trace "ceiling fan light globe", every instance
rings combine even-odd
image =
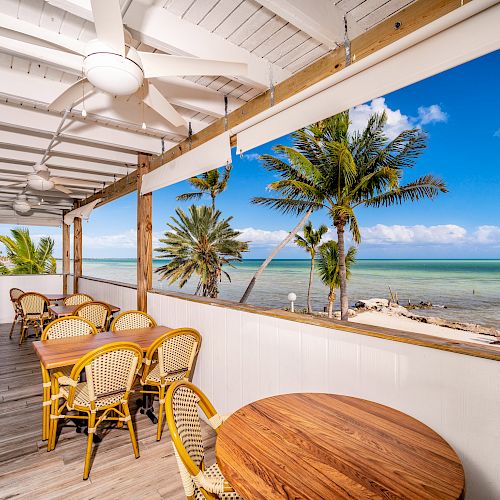
[[[109,51],[97,51],[89,54],[84,60],[84,73],[88,80],[97,88],[113,95],[130,95],[138,91],[142,85],[144,78],[142,67],[139,56],[134,48],[130,47],[126,57],[123,57],[109,49]],[[95,47],[101,48],[100,44]]]
[[[13,202],[13,208],[15,212],[22,213],[26,213],[30,211],[31,207],[29,203],[25,200],[20,200],[18,199]]]
[[[39,175],[35,174],[30,174],[27,178],[27,187],[39,191],[44,191],[51,190],[54,186],[54,182]]]

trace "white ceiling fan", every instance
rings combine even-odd
[[[26,22],[0,14],[0,27],[49,42],[73,52],[69,53],[0,36],[0,46],[14,53],[82,72],[84,77],[68,88],[49,105],[49,109],[61,111],[71,108],[74,103],[81,99],[90,84],[100,90],[113,95],[131,95],[137,93],[143,102],[176,127],[187,126],[184,119],[152,83],[148,82],[148,78],[175,76],[201,75],[244,76],[247,72],[247,64],[243,63],[213,60],[138,51],[130,45],[131,35],[124,29],[119,0],[90,0],[97,37],[86,44],[57,34]]]
[[[6,201],[0,202],[0,206],[11,208],[17,213],[23,215],[27,214],[41,205],[44,201],[37,198],[32,197],[28,198],[28,197],[25,193],[21,193],[16,196],[13,201]],[[47,213],[59,215],[61,214],[61,211],[48,210],[44,209],[42,213]]]

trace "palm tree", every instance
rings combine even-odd
[[[419,129],[404,130],[394,140],[388,140],[383,129],[388,119],[385,113],[371,115],[364,131],[350,133],[349,112],[343,112],[292,134],[295,148],[281,145],[273,147],[277,154],[261,156],[265,168],[277,175],[280,179],[270,184],[269,189],[278,193],[277,197],[255,197],[252,202],[280,210],[284,213],[300,214],[312,210],[327,209],[336,230],[338,244],[341,305],[341,319],[348,320],[348,303],[345,258],[345,228],[347,224],[354,241],[359,244],[362,240],[354,210],[360,206],[371,207],[387,206],[428,198],[433,199],[441,192],[447,192],[444,182],[429,174],[404,185],[400,183],[404,170],[413,166],[425,147],[426,137]]]
[[[232,167],[233,166],[229,165],[224,168],[224,172],[221,174],[218,169],[212,170],[208,172],[204,173],[199,176],[188,179],[188,182],[198,191],[194,192],[186,193],[177,196],[176,200],[189,200],[194,199],[198,200],[205,194],[209,194],[211,198],[211,206],[214,211],[215,209],[215,198],[226,189]]]
[[[0,235],[0,242],[5,245],[7,252],[6,258],[13,266],[8,268],[4,263],[0,263],[0,274],[51,274],[56,272],[56,261],[52,254],[54,245],[54,240],[49,237],[42,237],[36,246],[32,239],[28,228],[21,228],[17,229],[11,229],[11,236]]]
[[[198,277],[198,284],[195,293],[215,298],[219,295],[218,284],[224,275],[230,282],[230,276],[222,267],[236,261],[241,261],[242,253],[248,251],[248,243],[240,241],[236,238],[242,233],[231,228],[229,223],[233,217],[221,220],[221,212],[210,207],[191,205],[188,215],[180,208],[175,209],[177,217],[171,217],[172,222],[166,224],[170,229],[165,232],[165,238],[159,241],[165,245],[156,249],[162,258],[170,258],[170,262],[158,268],[156,272],[160,274],[162,279],[168,279],[170,285],[177,281],[181,289],[193,275]]]
[[[328,299],[328,318],[332,318],[333,314],[333,306],[335,299],[335,290],[340,287],[341,282],[340,279],[339,266],[340,262],[339,257],[339,251],[337,242],[331,240],[319,246],[318,272],[324,285],[329,288]],[[350,278],[351,266],[355,261],[356,251],[355,247],[350,247],[346,254],[345,261],[346,275],[346,279]]]
[[[321,241],[322,236],[327,233],[328,229],[327,225],[321,225],[318,230],[314,230],[311,222],[308,222],[304,227],[303,232],[303,236],[297,235],[295,237],[295,243],[300,247],[305,249],[310,255],[311,259],[309,280],[307,298],[307,305],[308,313],[313,313],[311,296],[315,261],[317,248]]]

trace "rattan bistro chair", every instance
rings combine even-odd
[[[196,330],[189,328],[179,328],[161,336],[151,344],[145,356],[143,372],[140,380],[142,385],[149,387],[142,390],[143,393],[158,395],[159,401],[157,432],[157,441],[161,439],[166,390],[171,383],[178,380],[189,378],[195,358],[201,346],[201,335]]]
[[[111,324],[110,330],[113,332],[125,330],[144,328],[148,328],[157,326],[156,322],[151,316],[144,312],[136,310],[130,310],[123,312],[116,317]]]
[[[110,318],[112,317],[112,311],[107,303],[96,301],[84,303],[76,308],[73,315],[85,318],[94,324],[98,332],[103,332],[107,330]]]
[[[13,331],[17,322],[21,320],[23,315],[22,310],[18,301],[19,297],[23,295],[24,291],[18,288],[11,288],[9,292],[10,298],[14,311],[14,317],[12,325],[9,334],[9,338],[12,338]]]
[[[198,406],[203,412],[216,433],[223,424],[223,417],[218,414],[212,404],[199,388],[187,381],[183,380],[172,384],[168,390],[166,397],[166,417],[172,440],[174,450],[186,496],[190,500],[217,499],[236,499],[241,498],[225,479],[216,463],[208,467],[204,464],[205,456],[200,419],[198,412]]]
[[[22,324],[19,344],[21,344],[27,335],[27,331],[30,326],[34,329],[36,336],[43,331],[45,322],[49,320],[50,316],[47,311],[50,304],[49,300],[41,294],[34,292],[25,292],[17,299],[22,312]]]
[[[88,434],[83,479],[87,479],[90,471],[90,460],[94,434],[98,426],[105,420],[121,423],[126,422],[128,427],[135,457],[139,458],[139,451],[128,405],[130,391],[135,379],[138,367],[141,365],[143,356],[141,347],[131,342],[114,342],[96,349],[85,355],[76,363],[71,372],[70,378],[71,382],[69,386],[59,386],[56,376],[51,377],[52,387],[52,399],[50,432],[48,450],[55,448],[58,418],[79,418],[88,420]],[[63,414],[63,410],[73,410],[81,412],[78,416]],[[86,375],[86,382],[78,383],[82,370]],[[59,405],[59,398],[63,398],[63,403]]]
[[[75,293],[65,298],[63,302],[65,306],[71,306],[83,304],[85,303],[94,301],[94,299],[90,296],[86,294],[80,293]]]
[[[49,340],[96,334],[97,330],[93,324],[84,318],[73,316],[70,316],[57,319],[48,324],[42,333],[41,340]],[[49,435],[51,397],[50,390],[51,384],[50,379],[51,373],[41,364],[43,392],[42,415],[42,440],[47,440]],[[70,377],[72,366],[66,366],[59,369],[51,374],[57,377],[59,385],[69,385],[71,382]]]

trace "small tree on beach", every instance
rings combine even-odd
[[[325,225],[321,225],[318,230],[314,230],[311,222],[308,222],[303,229],[303,236],[297,235],[295,237],[295,243],[300,247],[304,249],[309,253],[311,258],[309,279],[307,297],[307,307],[308,313],[313,313],[312,304],[312,288],[314,273],[314,269],[317,247],[321,243],[321,239],[327,232],[329,228]]]
[[[335,291],[341,285],[339,267],[340,262],[339,257],[338,245],[336,241],[331,240],[322,244],[319,248],[318,270],[322,283],[329,288],[328,299],[328,318],[333,318],[333,306],[335,299]],[[352,265],[355,261],[356,251],[355,247],[350,247],[345,256],[346,279],[349,279]]]
[[[216,298],[219,292],[219,285],[224,275],[230,282],[230,276],[222,267],[242,259],[242,253],[248,251],[248,243],[240,241],[236,238],[242,233],[231,228],[230,223],[232,217],[221,219],[221,212],[210,207],[191,205],[188,215],[180,208],[176,209],[176,217],[171,217],[171,222],[166,225],[170,228],[165,233],[165,237],[159,241],[165,245],[156,249],[161,258],[171,259],[168,263],[160,267],[155,271],[160,275],[162,280],[167,279],[170,284],[178,282],[181,289],[191,277],[197,277],[198,282],[195,294]]]
[[[214,211],[215,209],[215,198],[226,189],[232,167],[233,166],[229,165],[223,168],[225,169],[222,174],[218,168],[202,174],[199,176],[188,179],[188,181],[196,191],[182,194],[175,199],[182,201],[184,200],[201,199],[204,194],[208,194],[211,199],[211,206]]]
[[[0,243],[4,244],[6,248],[6,261],[12,265],[9,268],[4,262],[0,262],[0,274],[52,274],[56,272],[56,261],[53,255],[54,240],[49,237],[42,237],[36,246],[30,235],[28,228],[11,229],[11,236],[0,235]]]
[[[280,178],[267,187],[278,194],[274,197],[254,197],[251,202],[274,208],[286,214],[306,214],[312,211],[326,209],[336,230],[338,245],[341,306],[341,319],[348,320],[348,303],[345,258],[345,229],[347,225],[354,241],[359,244],[362,238],[354,210],[360,206],[371,207],[389,206],[409,201],[418,201],[425,198],[433,199],[441,192],[448,192],[442,180],[428,174],[406,184],[401,184],[402,173],[413,166],[425,147],[426,137],[419,129],[405,130],[392,140],[388,139],[384,131],[387,120],[386,113],[371,115],[365,128],[360,132],[350,132],[349,112],[343,112],[291,134],[295,148],[277,144],[273,149],[278,154],[261,156],[265,168]]]

